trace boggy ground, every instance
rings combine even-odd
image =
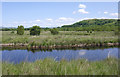
[[[1,40],[2,44],[0,45],[5,46],[26,46],[27,48],[31,48],[35,49],[37,48],[44,49],[49,48],[47,49],[62,48],[70,48],[79,47],[96,46],[117,46],[119,45],[118,40],[118,35],[117,35],[112,31],[97,31],[92,33],[88,33],[85,31],[59,31],[59,34],[57,35],[53,35],[48,31],[41,31],[41,34],[38,36],[31,36],[29,35],[29,31],[25,31],[25,34],[23,35],[17,35],[15,31],[15,33],[11,33],[11,31],[4,31],[0,32],[1,34],[2,32],[2,42]]]

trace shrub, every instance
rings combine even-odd
[[[38,26],[33,26],[30,30],[30,35],[40,35],[40,27]]]
[[[14,33],[14,31],[11,31],[11,33]]]
[[[17,32],[18,35],[23,35],[24,33],[24,28],[21,24],[19,27],[18,25]]]
[[[51,34],[55,35],[59,33],[59,31],[58,30],[54,28],[55,29],[52,29],[50,30]]]

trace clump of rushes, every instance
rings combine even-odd
[[[36,45],[34,41],[31,43],[30,44],[31,47]]]
[[[37,36],[26,35],[30,33],[29,31],[25,31],[24,34],[25,35],[19,35],[15,34],[16,32],[13,34],[9,33],[12,31],[3,31],[2,34],[2,38],[1,42],[4,44],[11,43],[22,43],[31,44],[33,41],[33,39],[35,43],[39,43],[35,45],[39,46],[38,45],[44,46],[59,45],[70,45],[79,44],[77,45],[82,44],[91,44],[95,43],[93,44],[103,43],[101,44],[107,43],[105,44],[110,43],[118,43],[118,36],[116,35],[115,34],[113,31],[109,32],[100,31],[92,33],[88,33],[85,31],[78,31],[80,32],[76,31],[59,31],[59,34],[53,35],[51,35],[50,31],[41,31],[41,35]],[[83,35],[85,34],[91,34],[89,35]]]

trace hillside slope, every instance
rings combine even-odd
[[[88,19],[90,20],[85,20],[77,22],[71,25],[65,25],[61,27],[83,27],[96,26],[117,26],[117,19]]]

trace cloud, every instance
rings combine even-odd
[[[95,19],[93,18],[100,19],[117,19],[117,17],[112,17],[111,15],[111,18],[105,17],[101,17],[97,18],[99,17],[88,18],[90,17],[86,18],[78,18],[64,17],[60,17],[56,19],[47,18],[42,20],[40,20],[40,22],[35,21],[37,20],[27,21],[18,21],[20,22],[17,21],[13,22],[9,22],[5,24],[3,22],[2,26],[5,27],[11,26],[12,27],[17,27],[17,26],[22,24],[25,28],[27,28],[37,25],[41,27],[58,27],[59,26],[60,27],[64,25],[70,25],[76,22],[82,21],[82,20]],[[50,22],[51,21],[53,22]]]
[[[59,20],[62,20],[66,21],[68,19],[64,17],[60,17]]]
[[[79,9],[78,11],[79,13],[88,14],[90,12],[85,11],[85,9]]]
[[[56,27],[60,26],[58,27],[65,25],[71,24],[75,22],[76,20],[74,18],[66,17],[60,17],[56,19],[54,19],[54,20],[50,18],[46,18],[42,20],[37,19],[39,20],[24,21],[15,21],[6,23],[6,24],[7,25],[3,24],[4,28],[6,26],[11,26],[11,23],[13,27],[16,27],[21,24],[26,28],[31,27],[37,25],[41,27]],[[52,21],[52,22],[51,23],[51,21]]]
[[[76,14],[76,11],[73,11],[73,14]]]
[[[30,23],[41,22],[41,20],[37,19],[37,20],[30,21],[27,23]]]
[[[86,6],[87,5],[81,4],[79,4],[79,8],[78,11],[73,11],[73,14],[79,13],[88,14],[89,12],[85,10]]]
[[[118,16],[118,13],[112,13],[109,15],[114,16]]]
[[[56,24],[56,26],[60,26],[58,27],[65,25],[69,25],[75,23],[76,19],[68,17],[59,17],[59,18],[55,20],[54,24]]]
[[[105,10],[104,14],[108,14],[107,10],[106,12]]]
[[[84,8],[82,9],[86,8],[86,5],[82,4],[79,4],[79,8]]]
[[[71,18],[61,17],[57,20],[64,21],[73,21],[75,19]]]
[[[49,18],[45,19],[48,21],[52,21],[54,19]]]
[[[38,22],[42,21],[38,19],[39,20],[35,20]]]

